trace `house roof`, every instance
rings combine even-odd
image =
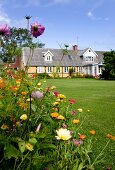
[[[82,66],[84,65],[83,60],[81,56],[82,56],[84,52],[86,52],[87,49],[83,50],[78,50],[77,52],[72,50],[68,50],[68,52],[67,54],[63,56],[63,51],[60,49],[44,48],[35,48],[32,52],[32,50],[29,49],[31,48],[25,47],[22,50],[22,61],[26,67],[27,65],[32,66]],[[96,59],[98,63],[101,63],[103,60],[103,52],[95,51],[96,55],[97,53],[97,57]],[[52,55],[53,53],[52,60],[53,61],[45,61],[44,57],[44,53],[48,53],[46,52],[50,51]]]

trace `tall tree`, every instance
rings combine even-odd
[[[104,55],[104,60],[105,68],[102,73],[102,77],[105,79],[115,79],[115,51],[111,50],[110,52],[105,52]]]
[[[0,37],[1,44],[0,57],[3,61],[7,61],[11,62],[14,57],[18,55],[18,57],[21,53],[21,48],[27,46],[25,47],[35,46],[33,47],[38,47],[42,48],[44,45],[44,44],[39,42],[39,41],[36,43],[33,42],[33,38],[29,30],[22,28],[17,29],[17,28],[14,27],[10,29],[10,33],[9,35],[5,35]]]

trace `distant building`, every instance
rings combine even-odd
[[[63,53],[62,49],[58,49],[38,48],[33,49],[35,50],[30,50],[30,48],[26,47],[24,47],[22,51],[21,66],[22,69],[26,67],[28,67],[28,73],[38,73],[38,74],[42,73],[46,73],[52,76],[56,73],[61,77],[68,77],[69,75],[69,69],[72,68],[73,70],[73,75],[84,74],[86,74],[94,76],[99,76],[102,72],[103,66],[104,68],[103,59],[103,51],[94,51],[91,47],[84,50],[78,50],[78,49],[77,45],[74,45],[72,50],[68,50],[68,54],[67,52],[63,57]]]

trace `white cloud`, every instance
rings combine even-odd
[[[90,10],[87,14],[87,16],[91,19],[95,19],[95,18],[92,12]]]

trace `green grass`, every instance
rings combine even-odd
[[[92,79],[48,79],[47,82],[48,85],[54,85],[56,86],[58,91],[61,93],[65,94],[69,99],[73,98],[77,100],[76,109],[80,107],[85,111],[82,114],[87,117],[86,118],[83,124],[83,128],[85,129],[84,133],[88,134],[89,130],[93,129],[96,130],[96,139],[93,145],[93,151],[94,157],[100,153],[100,152],[106,144],[107,141],[106,134],[110,133],[114,135],[115,135],[115,81],[94,80]],[[115,168],[115,141],[111,141],[109,146],[107,148],[104,153],[105,161],[96,167],[96,170],[105,170],[107,166],[109,166],[114,170]],[[90,112],[86,112],[89,108]]]

